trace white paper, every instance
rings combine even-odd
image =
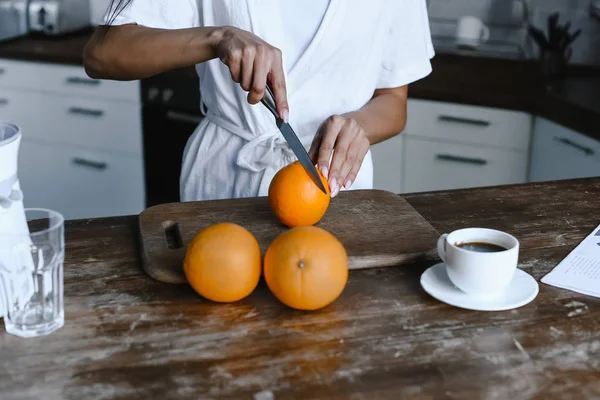
[[[542,280],[543,283],[596,297],[600,297],[600,225],[577,246],[564,260],[547,275]]]

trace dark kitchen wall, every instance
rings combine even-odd
[[[452,37],[456,29],[456,23],[461,16],[474,15],[484,20],[489,26],[491,30],[491,42],[501,45],[522,47],[527,49],[525,25],[523,21],[523,10],[522,1],[516,0],[429,0],[429,11],[433,36],[440,38]],[[591,0],[528,0],[530,12],[530,19],[534,25],[542,27],[546,25],[547,16],[556,11],[560,12],[562,21],[571,21],[573,26],[583,29],[583,33],[575,44],[572,62],[579,64],[591,64],[600,65],[600,19],[589,14]]]
[[[552,12],[559,11],[561,15],[561,20],[566,21],[571,21],[573,25],[582,29],[583,33],[574,45],[573,62],[580,64],[591,64],[600,65],[600,18],[590,15],[590,0],[532,0],[536,10],[533,16],[534,25],[544,25],[547,18]]]

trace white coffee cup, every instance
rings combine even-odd
[[[493,297],[501,293],[512,280],[518,264],[519,246],[518,240],[510,234],[497,230],[481,228],[468,228],[455,231],[449,234],[442,235],[438,241],[438,251],[440,258],[444,261],[449,279],[459,289],[467,294],[476,296]],[[491,252],[482,252],[464,249],[459,246],[467,243],[486,243],[500,246],[506,250]]]
[[[488,41],[490,36],[490,30],[479,18],[472,16],[466,16],[459,19],[455,37],[457,45],[462,46],[475,47]]]

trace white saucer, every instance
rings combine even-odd
[[[468,295],[456,288],[450,280],[446,272],[445,264],[441,263],[433,266],[428,269],[422,274],[420,282],[424,290],[430,295],[436,299],[447,304],[466,309],[481,311],[500,311],[514,309],[525,305],[531,302],[537,295],[539,291],[539,286],[536,280],[524,271],[517,269],[513,279],[503,293],[493,298],[480,298]]]

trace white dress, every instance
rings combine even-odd
[[[430,33],[425,0],[329,0],[312,39],[305,44],[293,42],[298,35],[288,33],[299,21],[288,24],[281,16],[290,15],[289,10],[282,11],[282,2],[293,1],[300,7],[308,7],[303,1],[289,0],[135,0],[114,20],[113,25],[132,23],[155,28],[173,29],[203,26],[233,26],[250,31],[281,50],[283,54],[290,111],[290,123],[304,144],[308,148],[320,124],[330,116],[360,109],[371,99],[375,89],[397,87],[409,84],[428,75],[431,71],[430,59],[434,54]],[[296,159],[274,124],[273,116],[261,103],[253,106],[247,103],[247,93],[232,79],[227,67],[218,58],[196,66],[199,77],[203,111],[206,117],[200,124],[186,146],[180,181],[182,201],[263,196],[268,193],[268,186],[276,171]],[[373,184],[373,165],[369,151],[352,189],[370,189]],[[294,49],[301,54],[286,58],[286,53],[292,54]],[[298,19],[307,14],[298,11]]]

